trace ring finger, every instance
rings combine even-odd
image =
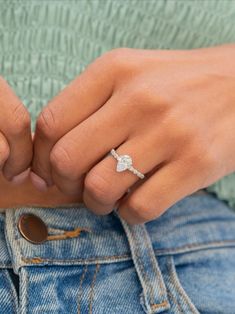
[[[117,161],[113,156],[109,155],[102,160],[92,168],[86,176],[84,186],[83,200],[87,207],[97,214],[106,214],[112,211],[117,201],[125,194],[127,190],[135,184],[142,184],[147,178],[148,174],[155,168],[160,166],[165,161],[169,155],[169,145],[165,145],[164,141],[164,137],[160,130],[157,140],[156,135],[148,134],[133,137],[118,147],[115,151],[120,155],[129,155],[133,160],[133,167],[145,175],[146,178],[142,180],[135,174],[128,170],[121,172],[116,172]]]

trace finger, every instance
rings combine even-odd
[[[130,188],[137,182],[143,183],[146,179],[141,179],[135,174],[128,170],[121,172],[116,172],[117,160],[112,156],[108,156],[92,168],[87,175],[85,179],[83,198],[87,207],[97,214],[106,214],[112,211],[118,201],[126,192]],[[165,144],[165,138],[159,128],[159,133],[157,137],[150,134],[147,134],[132,138],[118,147],[115,151],[120,155],[129,155],[132,159],[133,163],[133,167],[142,173],[147,174],[166,160],[170,153],[170,147]]]
[[[10,149],[10,153],[8,158],[4,165],[3,169],[3,173],[6,179],[11,180],[15,176],[26,170],[29,166],[31,162],[32,158],[32,149],[31,130],[30,117],[29,113],[4,79],[0,78],[0,128],[2,133],[5,137],[8,143]]]
[[[107,154],[113,145],[118,145],[127,139],[129,132],[129,127],[128,123],[125,123],[126,115],[125,110],[120,112],[116,106],[119,96],[115,95],[109,99],[107,103],[94,114],[80,124],[61,138],[53,148],[50,155],[50,159],[52,170],[52,176],[55,183],[60,190],[67,194],[72,195],[77,193],[77,188],[80,184],[79,180],[86,173]]]
[[[71,83],[49,102],[49,104],[45,107],[37,120],[34,143],[34,157],[32,169],[35,173],[46,181],[48,185],[52,185],[53,181],[51,175],[51,170],[49,156],[52,148],[58,140],[97,110],[108,100],[112,93],[113,85],[113,75],[98,58],[95,62],[89,65],[84,72],[74,79]]]
[[[158,217],[166,211],[171,206],[181,199],[199,189],[198,182],[198,175],[193,173],[192,169],[182,167],[182,164],[176,162],[170,162],[157,171],[147,180],[141,185],[129,193],[127,198],[123,202],[119,204],[118,212],[120,216],[130,224],[140,224],[154,219]]]

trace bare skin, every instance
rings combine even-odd
[[[6,81],[2,78],[0,78],[0,208],[5,208],[15,206],[33,205],[48,206],[60,205],[73,203],[77,203],[82,198],[78,191],[77,196],[68,196],[63,193],[55,186],[48,189],[48,191],[44,192],[39,191],[32,183],[29,176],[24,176],[15,183],[9,182],[13,177],[18,175],[27,169],[29,170],[33,155],[33,146],[32,137],[30,126],[30,117],[27,110]]]
[[[235,45],[224,45],[215,47],[187,50],[148,50],[124,48],[109,51],[97,59],[80,75],[46,105],[38,119],[33,145],[34,151],[30,176],[34,184],[46,193],[55,186],[65,195],[81,198],[90,210],[98,214],[108,214],[118,205],[120,215],[130,223],[141,223],[157,218],[176,202],[186,196],[211,184],[226,175],[235,171],[235,65],[234,57]],[[129,154],[133,159],[135,167],[146,175],[146,179],[141,180],[129,171],[119,173],[115,171],[116,162],[112,156],[106,156],[111,148],[117,148],[118,154]],[[15,176],[27,163],[22,156],[22,166],[15,170]],[[125,194],[129,188],[131,193]],[[8,165],[6,172],[11,169]]]
[[[0,208],[6,208],[16,206],[18,207],[23,206],[31,206],[29,205],[35,206],[52,207],[58,205],[60,206],[79,202],[79,195],[75,196],[68,196],[59,191],[56,186],[50,187],[47,192],[42,192],[37,189],[32,183],[29,177],[26,180],[26,181],[19,185],[13,185],[5,179],[2,173],[0,175],[0,189],[1,193],[0,202]]]

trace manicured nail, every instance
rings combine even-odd
[[[33,184],[38,190],[43,191],[47,191],[48,189],[48,187],[45,181],[40,177],[33,172],[31,170],[30,175],[30,177]]]

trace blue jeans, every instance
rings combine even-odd
[[[159,218],[146,224],[131,226],[126,223],[114,212],[105,216],[96,216],[81,204],[74,206],[52,208],[22,207],[17,209],[6,209],[0,216],[0,314],[19,313],[26,314],[42,313],[99,314],[178,313],[198,313],[211,314],[222,313],[231,314],[235,313],[235,212],[212,194],[199,194],[195,193],[185,198],[173,206]],[[43,244],[34,244],[25,239],[18,230],[17,224],[20,216],[25,213],[33,213],[42,219],[48,228],[49,234],[48,238]]]

